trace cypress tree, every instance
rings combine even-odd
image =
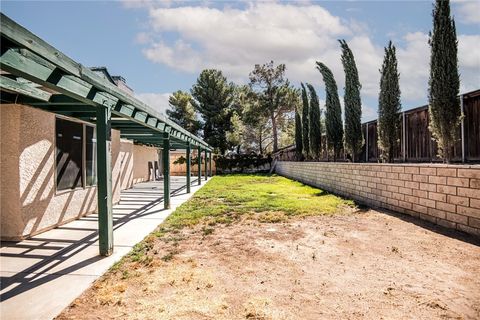
[[[385,50],[384,60],[380,71],[381,75],[380,84],[378,119],[378,145],[382,152],[382,158],[389,163],[393,162],[394,150],[398,143],[397,137],[401,124],[399,113],[401,109],[399,81],[399,75],[397,67],[396,49],[391,40]]]
[[[457,133],[461,118],[460,102],[458,98],[460,82],[458,67],[458,58],[457,56],[458,44],[454,19],[450,15],[450,6],[448,0],[436,0],[432,14],[433,18],[433,30],[430,34],[429,44],[431,48],[429,89],[429,101],[430,129],[434,138],[438,142],[439,150],[439,154],[445,161],[449,163],[452,157],[452,148],[457,137]]]
[[[310,150],[312,157],[316,160],[320,160],[321,146],[321,115],[318,97],[314,88],[311,84],[307,84],[308,90],[309,90],[310,102],[309,126],[310,132],[309,136],[310,146]]]
[[[361,126],[361,102],[360,93],[361,85],[359,81],[358,73],[353,54],[345,40],[339,40],[342,50],[342,56],[341,58],[345,73],[345,91],[344,96],[345,118],[345,147],[351,154],[353,163],[356,161],[356,156],[361,152],[361,148],[363,144],[363,140]]]
[[[303,105],[302,112],[302,134],[303,150],[305,158],[308,159],[310,155],[310,151],[309,148],[310,144],[309,139],[309,104],[307,92],[305,87],[303,83],[301,83],[302,91],[302,101]]]
[[[343,144],[343,127],[340,102],[339,98],[337,85],[332,72],[326,65],[320,62],[316,62],[317,68],[322,75],[326,90],[326,106],[325,117],[326,135],[329,149],[333,149],[334,162],[336,161]]]
[[[302,124],[300,114],[298,110],[298,106],[296,104],[295,109],[295,147],[297,160],[299,160],[302,158],[303,150]]]

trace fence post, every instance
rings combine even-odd
[[[461,117],[462,115],[461,122],[461,138],[462,156],[462,162],[464,163],[466,159],[465,156],[465,139],[464,120],[464,94],[460,95]]]
[[[403,162],[406,162],[406,131],[405,126],[406,128],[406,123],[405,112],[402,112],[402,148]]]

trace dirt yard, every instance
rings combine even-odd
[[[418,225],[394,215],[369,210],[362,212],[324,216],[297,217],[278,223],[263,223],[246,218],[232,224],[186,228],[166,236],[145,239],[144,244],[148,248],[146,255],[139,254],[115,267],[60,315],[57,319],[407,319],[480,319],[480,247],[453,235],[446,236],[425,225]]]

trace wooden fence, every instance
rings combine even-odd
[[[401,127],[398,133],[398,140],[399,142],[395,151],[395,162],[431,162],[442,161],[438,157],[438,147],[436,141],[432,137],[429,127],[430,120],[429,118],[428,105],[402,112],[399,116],[401,123]],[[457,136],[460,138],[452,149],[453,153],[453,161],[458,162],[473,162],[480,161],[480,90],[475,91],[461,96],[461,105],[464,115],[461,125],[458,130]],[[362,129],[365,142],[360,158],[364,162],[379,162],[380,152],[378,145],[377,119],[363,124]]]
[[[394,158],[395,162],[439,162],[442,160],[437,156],[438,152],[437,144],[432,138],[429,128],[429,117],[428,106],[424,106],[402,112],[399,116],[401,123],[401,127],[398,133],[398,144],[395,149]],[[461,105],[464,115],[458,134],[459,139],[453,149],[453,162],[480,162],[480,90],[475,91],[461,95]],[[380,151],[378,144],[377,119],[369,122],[362,124],[362,132],[364,139],[364,143],[361,154],[356,158],[363,162],[380,162]],[[329,155],[325,147],[326,139],[322,136],[322,150],[321,161],[334,161]],[[287,152],[283,152],[278,158],[281,160],[291,160],[295,155],[295,151],[292,147]],[[342,157],[336,161],[348,161],[350,157],[341,151]]]

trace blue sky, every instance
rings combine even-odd
[[[428,76],[428,33],[431,28],[432,3],[428,1],[362,1],[242,2],[111,1],[1,1],[1,11],[80,63],[89,66],[107,66],[112,75],[122,75],[140,98],[162,110],[166,107],[169,93],[179,89],[189,90],[202,68],[220,68],[230,80],[240,83],[248,81],[248,74],[256,63],[264,63],[270,60],[287,65],[287,76],[296,87],[301,81],[313,83],[318,91],[320,98],[324,98],[324,87],[320,74],[315,69],[315,61],[322,61],[332,69],[337,80],[340,96],[343,91],[343,71],[340,61],[340,50],[336,40],[343,37],[350,45],[356,58],[362,84],[363,120],[370,120],[376,117],[379,72],[384,47],[390,38],[396,44],[401,75],[402,103],[406,109],[425,104]],[[462,78],[462,92],[480,88],[480,2],[470,1],[454,1],[451,7],[456,20],[459,43],[459,59]]]

